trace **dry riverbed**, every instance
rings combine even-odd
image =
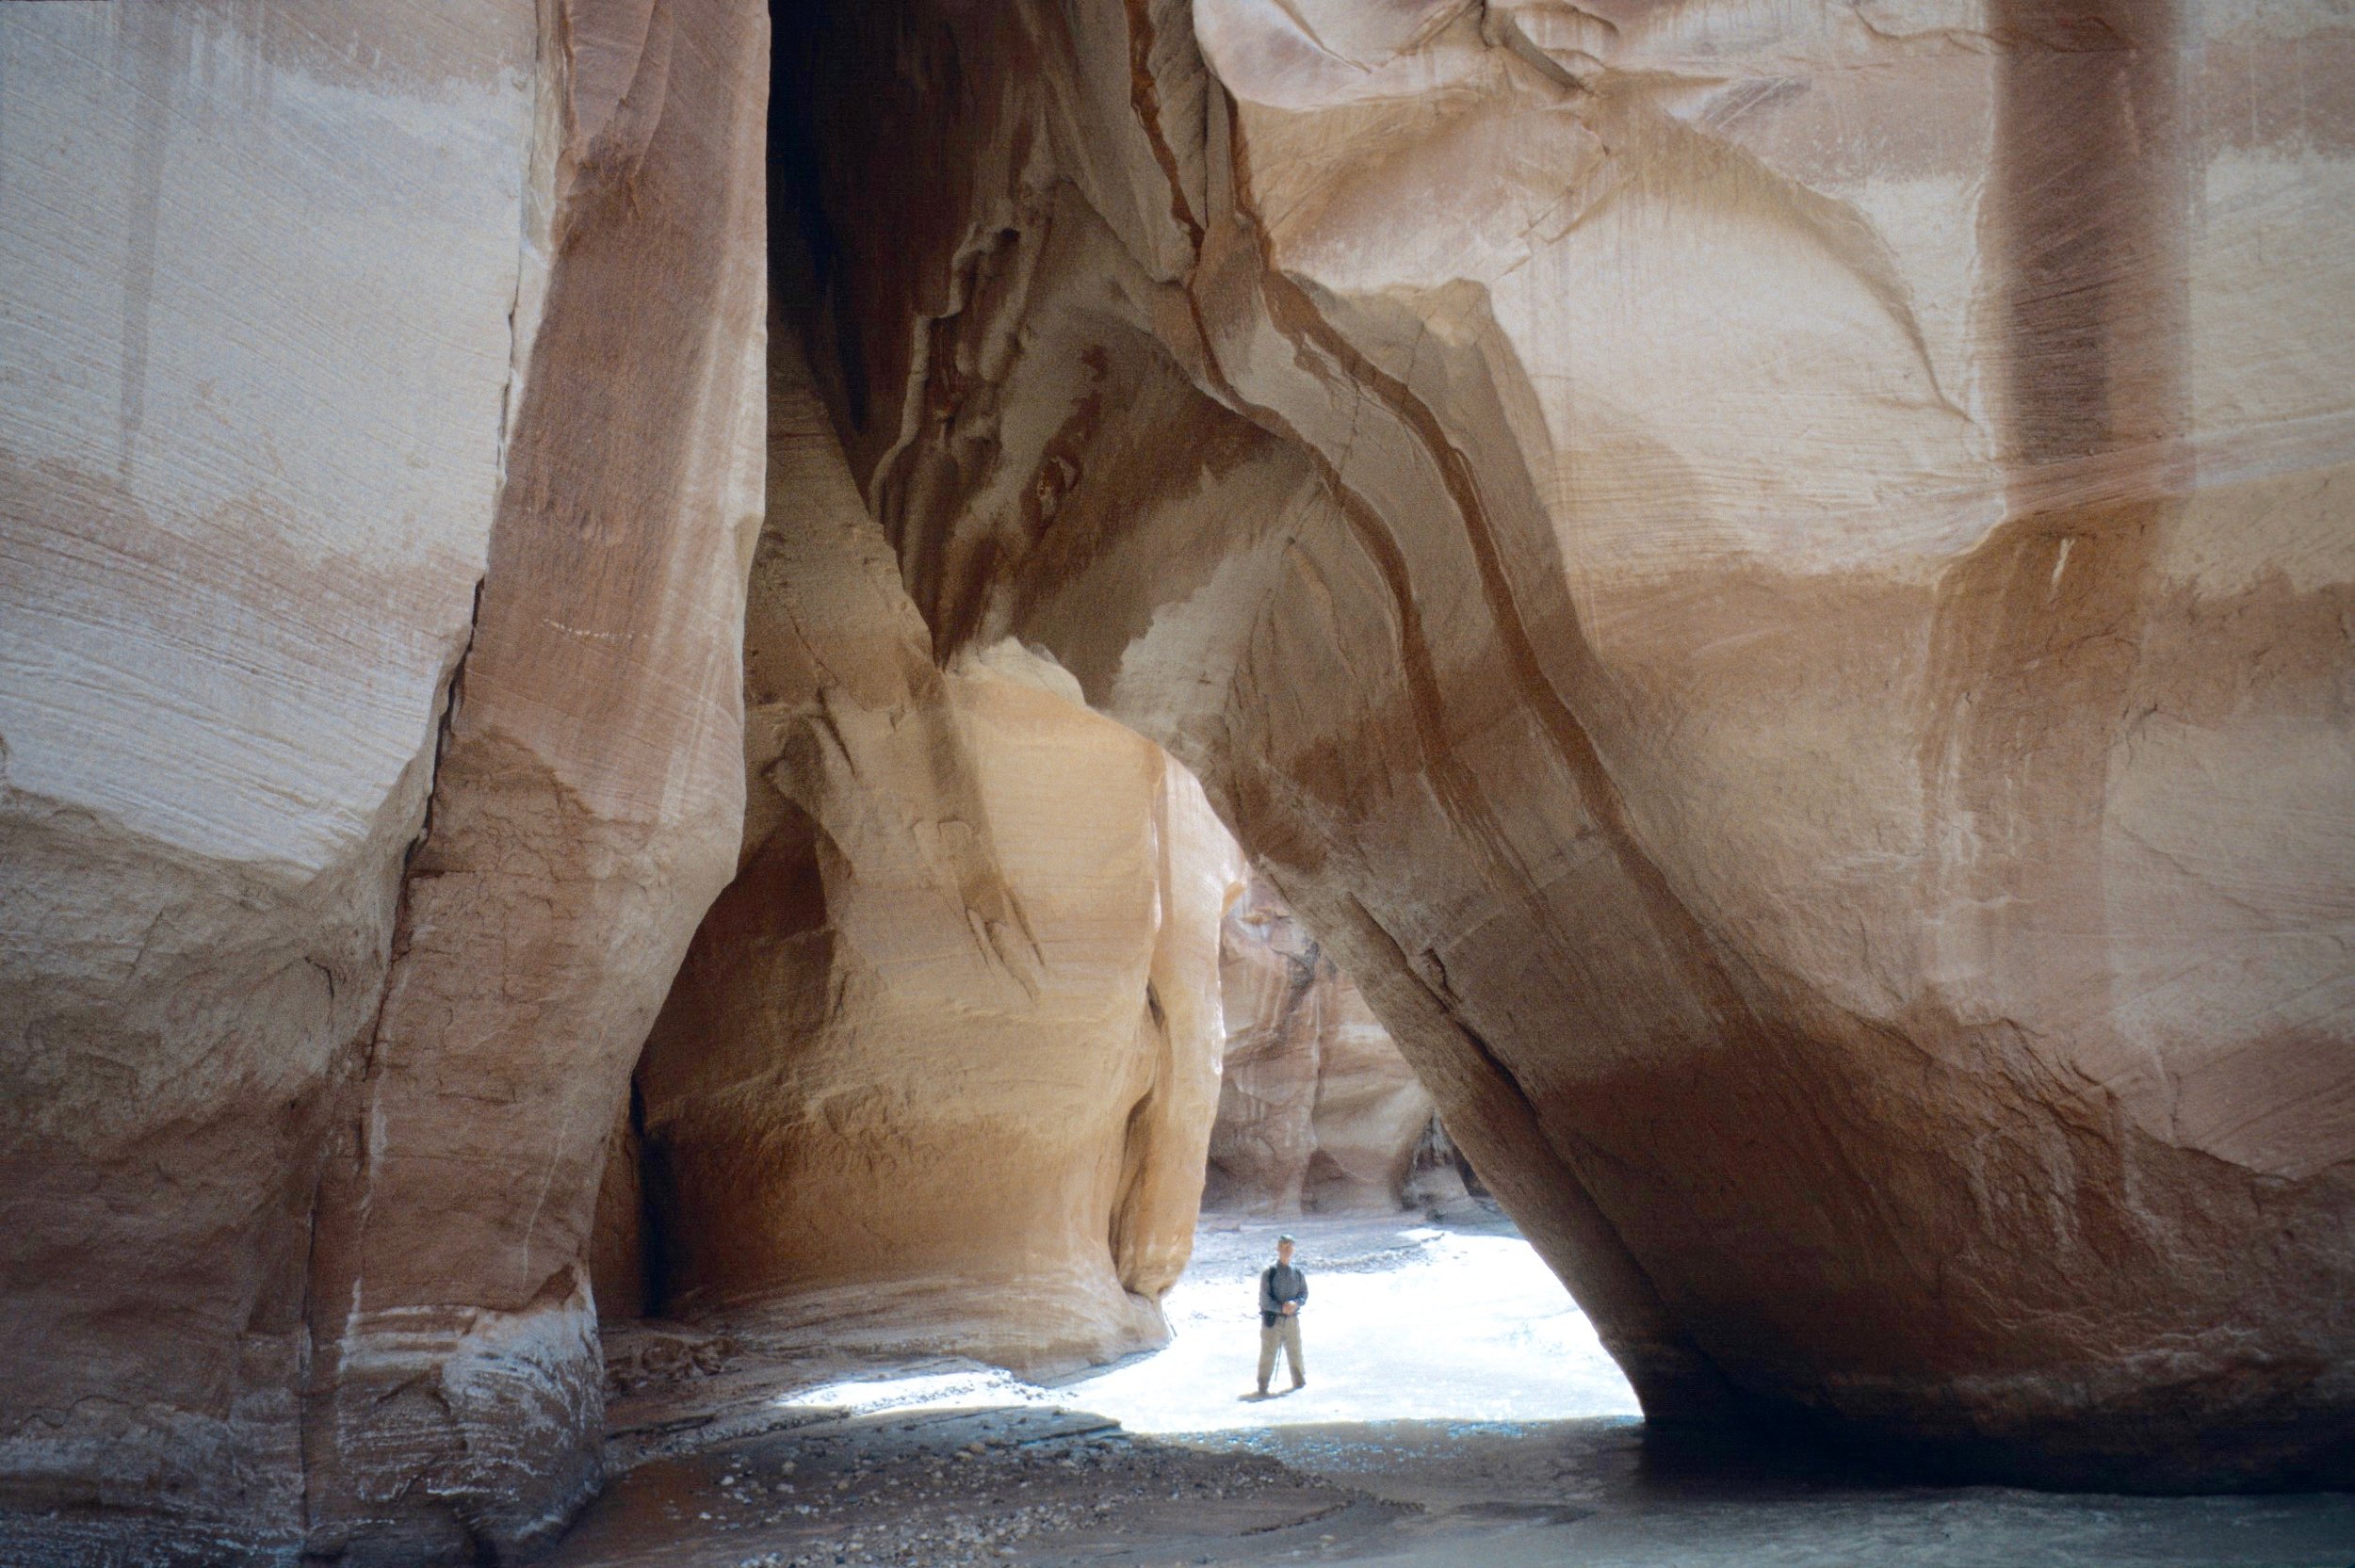
[[[726,1334],[649,1323],[608,1336],[615,1387],[609,1457],[615,1477],[546,1568],[1155,1568],[1330,1562],[1397,1568],[2348,1568],[2355,1563],[2355,1496],[2150,1498],[1865,1484],[1780,1455],[1665,1453],[1648,1444],[1624,1390],[1565,1296],[1532,1276],[1509,1227],[1490,1211],[1452,1218],[1291,1221],[1311,1269],[1310,1388],[1264,1401],[1247,1398],[1255,1339],[1243,1298],[1276,1226],[1209,1217],[1194,1268],[1172,1301],[1170,1350],[1049,1389],[969,1363],[910,1356],[884,1365],[832,1361],[739,1323]]]
[[[723,1450],[642,1464],[614,1485],[567,1542],[560,1562],[612,1568],[626,1564],[789,1568],[855,1564],[965,1568],[1008,1563],[1147,1564],[1299,1560],[1356,1550],[1419,1510],[1314,1479],[1266,1457],[1202,1452],[1178,1445],[1133,1438],[1096,1417],[1042,1409],[849,1416],[731,1443]]]

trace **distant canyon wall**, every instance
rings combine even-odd
[[[2346,1480],[2355,1428],[2355,976],[2345,956],[2355,913],[2355,533],[2344,476],[2355,449],[2355,48],[2331,7],[2041,0],[1598,4],[1212,0],[965,8],[907,0],[795,22],[814,156],[806,186],[831,282],[818,353],[858,482],[943,649],[1017,639],[1048,648],[1097,706],[1172,748],[1390,1028],[1456,1138],[1585,1304],[1655,1416],[1794,1425],[1943,1472],[2112,1486]]]
[[[1220,950],[1226,1036],[1218,1113],[1210,1142],[1204,1204],[1216,1209],[1278,1214],[1397,1211],[1410,1202],[1464,1197],[1464,1186],[1430,1097],[1360,993],[1263,878],[1253,876],[1222,922]]]

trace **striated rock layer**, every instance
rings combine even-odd
[[[797,350],[781,332],[772,373],[768,522],[755,558],[746,632],[748,807],[741,869],[699,931],[638,1069],[648,1281],[673,1317],[756,1307],[768,1331],[803,1330],[829,1345],[954,1350],[1032,1371],[1112,1358],[1166,1336],[1157,1303],[1188,1258],[1218,1087],[1221,1016],[1218,929],[1244,874],[1239,852],[1192,778],[1151,743],[1086,709],[1070,676],[1012,642],[934,668],[928,636],[851,480]]]
[[[1444,1166],[1418,1159],[1435,1135],[1433,1102],[1362,996],[1263,878],[1255,877],[1222,922],[1220,958],[1226,1037],[1218,1115],[1210,1139],[1204,1201],[1209,1207],[1267,1213],[1391,1211],[1404,1205],[1410,1181],[1421,1176],[1417,1195]]]
[[[1568,1280],[1659,1417],[1746,1412],[1952,1469],[2109,1485],[2266,1484],[2355,1479],[2355,531],[2344,472],[2355,450],[2355,56],[2331,7],[2111,0],[1870,0],[1864,4],[1215,0],[969,7],[907,0],[796,21],[822,152],[810,194],[832,286],[820,355],[855,473],[941,645],[1042,644],[1111,712],[1193,766],[1247,849],[1365,990],[1482,1172]]]
[[[487,1560],[551,1531],[594,1483],[602,1415],[585,1252],[604,1143],[639,1043],[739,837],[739,605],[759,493],[766,8],[723,0],[670,6],[556,0],[471,7],[7,7],[0,31],[0,1556],[12,1563]]]

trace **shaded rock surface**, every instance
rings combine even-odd
[[[1079,1365],[1158,1342],[1164,1333],[1156,1303],[1187,1257],[1219,1085],[1219,918],[1243,883],[1241,857],[1192,778],[1151,743],[1086,709],[1068,675],[1014,643],[969,654],[943,671],[786,333],[771,370],[769,517],[755,559],[746,638],[748,812],[740,874],[712,908],[648,1042],[638,1079],[646,1197],[643,1238],[661,1312],[696,1317],[755,1307],[772,1333],[791,1325],[832,1343],[955,1349],[1019,1368]]]
[[[1445,1134],[1436,1130],[1433,1104],[1366,1001],[1263,878],[1254,876],[1221,925],[1221,965],[1226,1039],[1218,1117],[1211,1135],[1204,1203],[1213,1208],[1276,1213],[1397,1210],[1406,1201],[1410,1181],[1420,1201],[1463,1196],[1460,1179],[1447,1191],[1453,1162],[1421,1155]]]
[[[404,853],[423,815],[443,689],[465,645],[495,509],[515,301],[544,285],[545,256],[518,245],[534,112],[532,9],[510,5],[453,16],[411,7],[313,26],[163,8],[12,8],[0,16],[0,179],[10,215],[0,230],[0,1495],[12,1509],[105,1506],[219,1552],[249,1531],[286,1544],[300,1534],[308,1249],[324,1151],[382,989]],[[264,209],[298,189],[317,194],[302,224],[219,225],[216,214]],[[384,176],[438,158],[443,177],[430,193]],[[353,50],[382,51],[387,80],[350,71]]]
[[[0,18],[0,178],[9,213],[0,249],[0,1497],[9,1562],[420,1561],[508,1553],[559,1527],[595,1483],[603,1414],[584,1252],[606,1138],[640,1042],[739,836],[740,591],[759,500],[765,8],[561,2],[463,8],[10,7]]]
[[[2355,65],[2331,8],[2048,0],[1818,6],[1200,2],[965,8],[909,1],[802,21],[828,299],[820,355],[854,472],[941,646],[1044,645],[1090,697],[1192,765],[1251,854],[1364,990],[1473,1160],[1590,1311],[1655,1415],[1797,1421],[1938,1468],[2160,1486],[2347,1480],[2355,1431],[2355,973],[2347,962],[2355,876],[2355,526],[2350,526]]]

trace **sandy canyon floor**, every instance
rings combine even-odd
[[[618,1386],[610,1449],[616,1479],[551,1560],[555,1568],[810,1568],[820,1565],[1102,1565],[1107,1568],[1270,1563],[1729,1568],[1778,1565],[2355,1565],[2355,1495],[2163,1498],[1862,1485],[1759,1457],[1666,1455],[1647,1443],[1632,1395],[1587,1324],[1524,1241],[1492,1211],[1470,1209],[1444,1220],[1203,1220],[1193,1267],[1166,1302],[1175,1338],[1166,1350],[1048,1388],[959,1361],[848,1366],[737,1328],[727,1338],[655,1324],[610,1336]],[[1253,1279],[1283,1228],[1297,1234],[1313,1289],[1304,1328],[1310,1382],[1303,1391],[1253,1398]]]

